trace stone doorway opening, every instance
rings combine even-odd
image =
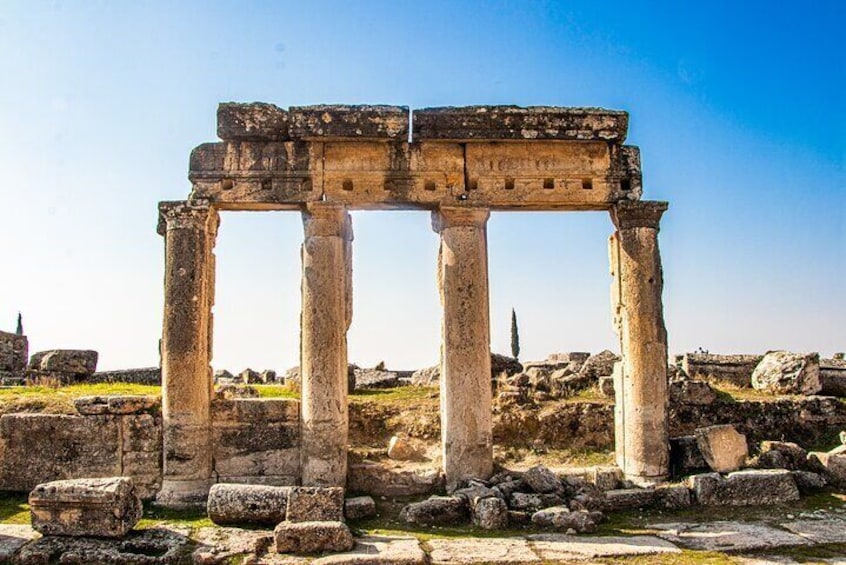
[[[299,365],[300,337],[299,333],[301,268],[302,220],[298,212],[279,211],[265,212],[226,211],[220,213],[221,224],[215,249],[216,265],[213,317],[212,366],[216,373],[225,370],[235,375],[248,368],[258,372],[273,370],[281,377],[287,369]]]

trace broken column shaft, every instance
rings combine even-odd
[[[489,215],[489,209],[441,207],[432,217],[433,229],[440,234],[440,246],[438,263],[438,278],[443,309],[440,393],[442,428],[443,465],[448,488],[464,478],[488,478],[492,472],[492,438],[489,306],[486,226]]]
[[[303,214],[305,237],[302,249],[301,382],[301,462],[302,484],[306,486],[344,486],[346,481],[348,424],[347,391],[347,352],[346,333],[350,322],[351,252],[352,231],[350,218],[343,205],[319,203],[306,204]]]
[[[162,488],[158,496],[160,503],[170,506],[183,506],[203,503],[212,482],[212,458],[210,404],[213,383],[210,364],[212,345],[212,308],[214,297],[214,260],[213,249],[219,220],[217,212],[208,207],[189,205],[177,202],[161,204],[159,233],[165,237],[165,295],[163,329],[161,348],[162,366],[163,443],[164,447]]]
[[[616,446],[617,462],[628,479],[641,484],[657,483],[667,478],[669,467],[668,420],[667,336],[664,324],[662,300],[663,276],[657,238],[660,218],[668,206],[665,202],[618,202],[610,211],[617,231],[608,240],[613,280],[612,295],[615,328],[620,338],[622,361],[615,371],[616,406],[615,411]]]

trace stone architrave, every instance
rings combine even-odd
[[[612,277],[612,305],[615,329],[619,335],[623,360],[618,369],[615,382],[616,406],[615,412],[616,448],[617,462],[627,478],[639,484],[649,484],[663,481],[669,473],[667,344],[662,305],[663,276],[657,238],[660,218],[667,207],[665,202],[621,201],[612,208],[611,214],[616,230],[609,242]]]
[[[432,215],[433,229],[440,234],[438,277],[443,313],[442,321],[441,402],[443,464],[448,487],[468,478],[486,479],[492,474],[493,462],[492,435],[489,306],[486,223],[489,217],[489,209],[442,207]]]
[[[170,202],[160,204],[159,233],[165,237],[165,293],[163,330],[161,346],[162,364],[163,448],[163,484],[157,500],[161,503],[173,507],[203,504],[212,483],[212,458],[210,404],[213,384],[210,363],[212,347],[212,307],[214,299],[214,246],[219,220],[217,212],[208,206],[190,205],[183,202]]]
[[[318,202],[306,204],[303,213],[305,237],[302,249],[301,383],[301,462],[302,484],[306,486],[345,486],[347,471],[348,410],[347,405],[347,351],[346,334],[351,318],[351,242],[353,237],[350,217],[343,206]]]

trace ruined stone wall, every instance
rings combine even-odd
[[[113,397],[109,399],[98,398],[86,403],[78,403],[78,415],[24,413],[3,415],[0,419],[0,491],[29,491],[37,484],[51,480],[122,475],[132,477],[138,486],[143,497],[152,497],[158,489],[161,479],[161,422],[159,403],[136,399],[147,397]],[[121,398],[133,398],[122,402]]]
[[[21,378],[23,372],[26,367],[28,359],[28,340],[26,336],[0,331],[0,379],[4,380]]]
[[[701,377],[710,378],[729,383],[739,387],[750,388],[752,384],[751,377],[756,366],[763,359],[763,355],[743,355],[739,354],[727,355],[703,353],[687,353],[682,356],[681,367],[692,378]]]
[[[230,482],[278,485],[298,484],[300,473],[300,446],[299,401],[292,399],[239,398],[226,400],[213,400],[212,405],[213,439],[214,450],[213,455],[215,472],[218,476],[218,482]]]
[[[61,479],[128,476],[139,486],[142,498],[153,498],[162,484],[162,422],[160,400],[154,397],[112,396],[108,397],[88,397],[76,400],[76,415],[31,413],[6,414],[0,417],[0,491],[29,491],[39,483]],[[212,405],[215,468],[220,482],[240,482],[284,485],[297,483],[299,476],[299,401],[284,399],[235,399],[214,401]]]

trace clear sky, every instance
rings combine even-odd
[[[844,2],[478,2],[302,2],[158,2],[5,0],[0,11],[0,236],[0,329],[12,330],[20,309],[33,351],[52,348],[99,349],[102,369],[156,365],[162,313],[163,242],[155,232],[157,201],[186,198],[190,188],[186,175],[190,148],[215,138],[215,111],[219,101],[267,101],[281,106],[326,103],[386,103],[416,107],[481,104],[598,106],[630,111],[629,143],[641,146],[646,198],[670,201],[660,236],[665,272],[665,308],[671,353],[703,347],[713,352],[758,352],[778,348],[831,352],[846,350],[846,51]],[[511,306],[517,309],[524,359],[541,358],[554,351],[617,349],[611,328],[606,241],[613,228],[605,213],[497,214],[489,222],[492,347],[508,353]],[[355,317],[349,336],[350,361],[409,369],[437,363],[440,310],[435,283],[437,240],[426,213],[369,212],[354,214]],[[223,215],[219,240],[214,366],[237,371],[246,367],[284,369],[297,363],[301,222],[297,213],[229,213]]]

